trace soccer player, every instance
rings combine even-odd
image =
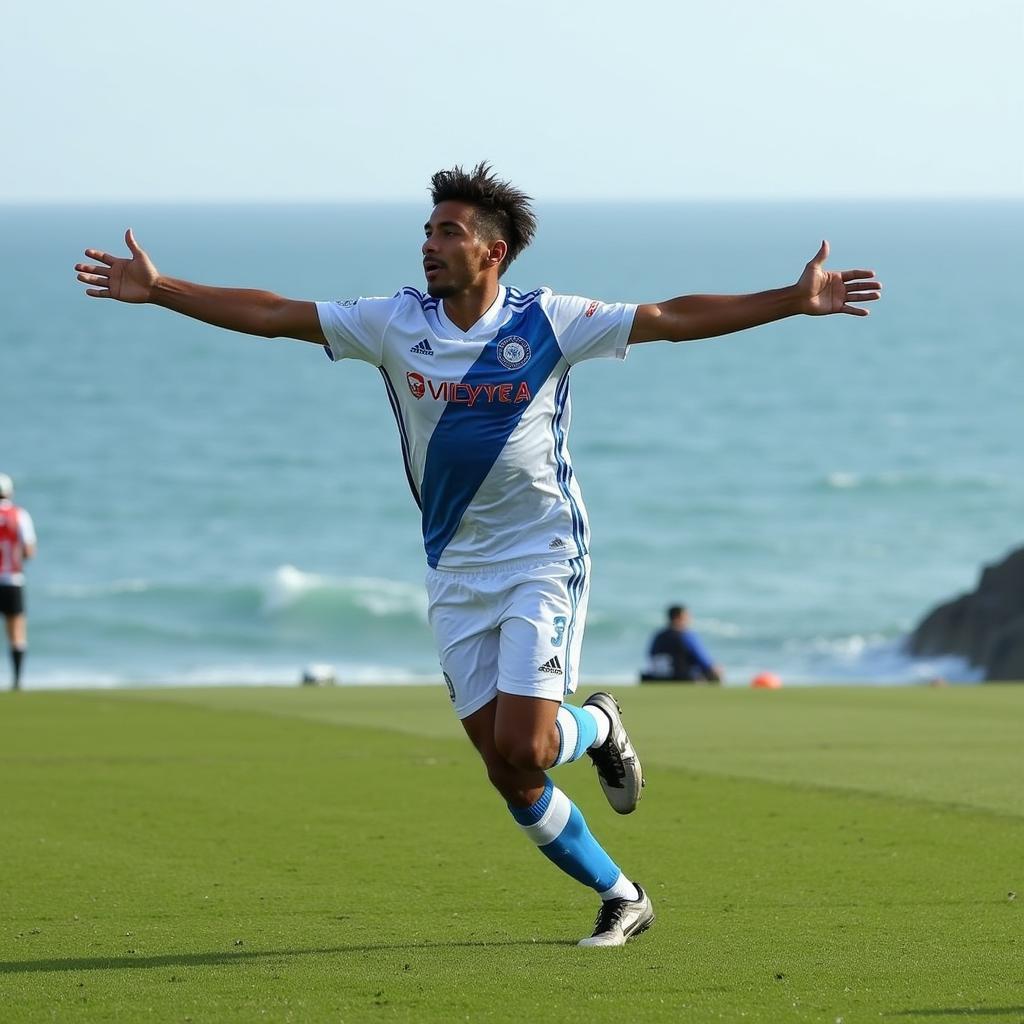
[[[746,296],[694,295],[648,304],[613,303],[503,286],[500,278],[533,237],[536,224],[529,197],[481,164],[469,172],[457,167],[434,174],[422,253],[427,293],[406,286],[389,298],[361,298],[332,302],[296,301],[263,291],[210,287],[162,276],[128,229],[126,259],[91,248],[76,269],[90,296],[157,305],[217,326],[261,337],[287,337],[322,345],[331,360],[357,358],[378,367],[397,422],[409,485],[422,513],[430,623],[454,710],[517,824],[561,870],[598,893],[602,902],[593,933],[581,946],[618,946],[648,928],[655,919],[648,893],[623,873],[590,832],[578,809],[548,776],[549,769],[589,754],[611,807],[626,815],[635,809],[644,785],[642,769],[611,694],[595,692],[580,707],[565,701],[576,689],[590,578],[588,521],[567,449],[570,368],[590,358],[625,358],[629,346],[656,340],[686,341],[730,333],[798,314],[867,314],[858,304],[879,298],[881,287],[870,270],[827,271],[825,242],[794,285]]]
[[[13,480],[7,475],[0,472],[0,615],[4,616],[12,668],[12,690],[19,690],[23,663],[27,647],[27,621],[24,596],[24,561],[35,557],[37,542],[33,521],[27,510],[16,506],[13,501],[14,489]]]

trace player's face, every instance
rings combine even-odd
[[[478,283],[494,265],[490,258],[491,248],[477,235],[474,208],[467,204],[450,200],[438,203],[424,227],[425,239],[422,247],[424,271],[429,295],[439,298],[450,297]]]

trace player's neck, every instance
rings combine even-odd
[[[464,332],[468,332],[488,310],[497,298],[499,286],[496,279],[488,279],[480,284],[471,286],[456,294],[443,299],[444,312],[450,322]]]

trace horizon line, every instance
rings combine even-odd
[[[569,205],[581,205],[601,203],[646,204],[747,203],[779,204],[836,202],[853,203],[1024,202],[1024,193],[983,195],[968,193],[937,193],[921,195],[910,194],[773,196],[761,195],[620,196],[571,197],[567,196],[533,197],[533,203],[540,205],[555,203]],[[331,205],[420,205],[430,200],[406,197],[227,197],[205,196],[181,197],[151,196],[90,198],[84,197],[0,197],[0,207],[29,206],[107,206],[125,204],[178,205],[271,205],[294,206]]]

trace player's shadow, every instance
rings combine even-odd
[[[102,957],[58,958],[15,961],[0,961],[0,975],[39,972],[70,972],[230,965],[266,959],[402,950],[425,950],[463,948],[483,948],[549,946],[573,946],[575,942],[568,940],[503,940],[493,941],[477,940],[473,941],[402,943],[379,943],[303,949],[250,951],[242,950],[186,954],[169,954],[149,956],[126,955]]]

